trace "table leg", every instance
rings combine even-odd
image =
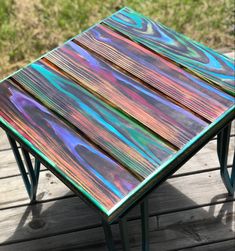
[[[231,127],[231,122],[230,124],[221,130],[218,135],[217,140],[217,151],[220,164],[220,168],[221,176],[226,188],[228,191],[229,195],[233,195],[235,190],[235,157],[233,158],[233,162],[231,175],[230,177],[227,167],[227,163],[229,146]]]
[[[105,236],[106,244],[108,248],[109,251],[115,251],[115,247],[114,245],[112,233],[111,226],[109,223],[104,220],[103,219],[102,223]]]
[[[150,250],[149,245],[149,217],[148,202],[148,198],[147,198],[141,203],[140,208],[141,206],[141,216],[142,234],[142,250],[144,251],[148,251]]]
[[[34,203],[36,200],[36,195],[40,170],[40,163],[38,159],[35,159],[35,165],[34,169],[28,152],[28,151],[22,147],[22,154],[24,158],[25,164],[24,163],[21,157],[21,155],[16,143],[16,141],[9,135],[7,135],[8,137],[9,142],[13,151],[16,161],[22,176],[26,189],[30,199],[31,203]],[[27,173],[28,170],[28,175]],[[29,179],[28,177],[29,174]]]
[[[130,249],[129,239],[128,234],[128,229],[126,217],[125,216],[123,217],[119,220],[119,225],[121,237],[123,247],[123,251],[129,251]]]

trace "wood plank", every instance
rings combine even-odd
[[[235,245],[235,239],[230,239],[232,240],[223,241],[206,245],[199,246],[190,248],[187,248],[187,251],[226,251],[234,251]],[[182,249],[178,251],[182,251],[186,249]]]
[[[212,122],[234,104],[234,98],[227,94],[210,85],[206,81],[191,74],[164,58],[136,43],[102,25],[97,25],[75,38],[75,42],[88,48],[118,66],[135,76],[139,78],[147,84],[160,91],[172,99],[178,104],[182,105],[191,110],[195,113]]]
[[[202,129],[206,127],[207,123],[186,110],[171,102],[161,95],[144,86],[141,82],[114,68],[109,64],[103,61],[92,53],[84,49],[71,41],[50,53],[45,57],[51,62],[68,74],[81,85],[118,109],[120,109],[137,120],[156,133],[176,146],[180,148],[191,139],[199,133]],[[21,78],[14,78],[20,82]],[[18,75],[23,73],[18,73]]]
[[[174,174],[178,175],[181,174],[185,174],[198,171],[199,172],[205,170],[209,170],[215,168],[219,168],[220,166],[217,155],[217,145],[215,140],[212,140],[196,154],[184,165]],[[230,140],[229,150],[228,157],[228,165],[232,165],[235,146],[235,137],[231,137]]]
[[[46,156],[45,161],[54,168],[56,172],[61,173],[64,179],[71,183],[71,185],[85,196],[96,206],[105,213],[130,192],[136,186],[140,183],[134,176],[121,166],[95,147],[46,108],[39,103],[10,81],[5,81],[1,83],[0,94],[0,115],[16,130],[25,138],[33,145],[42,156]]]
[[[104,250],[104,238],[102,229],[98,227],[87,230],[79,231],[75,228],[72,228],[71,224],[78,227],[79,223],[85,220],[87,216],[83,218],[81,214],[77,214],[69,215],[69,207],[60,214],[60,206],[55,204],[48,208],[39,208],[34,211],[34,216],[31,215],[31,212],[24,212],[24,221],[22,221],[21,214],[13,216],[13,221],[19,219],[18,229],[11,235],[7,235],[13,231],[8,232],[12,225],[12,215],[6,216],[8,222],[5,223],[5,236],[10,236],[7,242],[13,242],[22,238],[24,242],[7,246],[3,246],[4,250],[12,250],[17,247],[23,250],[40,250],[44,248],[56,250],[63,248],[76,248],[82,250],[86,248],[89,250]],[[232,209],[232,202],[228,202],[224,204],[217,204],[212,212],[209,206],[183,211],[173,213],[150,218],[150,241],[152,250],[168,250],[174,248],[179,249],[188,245],[206,243],[212,241],[218,241],[224,238],[232,238],[234,235],[234,227],[235,223],[233,217],[234,213]],[[140,250],[140,223],[138,219],[128,222],[131,245],[133,250]],[[113,225],[113,230],[115,238],[120,250],[120,241],[117,226]],[[71,227],[70,233],[64,234],[60,231],[62,225],[65,233]],[[51,235],[51,230],[56,236],[46,237]],[[36,240],[26,241],[29,237]],[[36,239],[41,234],[42,239]],[[61,200],[56,203],[61,203]],[[223,212],[226,208],[226,213]]]
[[[0,151],[8,149],[10,149],[10,146],[8,141],[7,136],[3,129],[0,128]]]
[[[144,178],[153,172],[162,163],[172,155],[175,151],[162,142],[157,136],[140,126],[135,122],[109,106],[78,85],[43,62],[37,62],[18,73],[14,77],[21,85],[47,106],[54,110],[83,132],[88,137],[117,160],[137,175]]]
[[[0,151],[0,179],[1,179],[17,175],[20,175],[20,171],[19,170],[13,154],[12,150],[3,150],[5,151]],[[40,170],[43,171],[46,169],[43,165],[41,165]],[[30,155],[33,165],[34,165],[34,157]],[[24,160],[23,161],[24,163]]]
[[[2,128],[0,126],[0,152],[7,150],[10,150],[11,148],[6,134]],[[20,147],[20,146],[17,142],[18,147]]]
[[[0,180],[1,184],[0,191],[1,191],[0,198],[0,209],[28,204],[29,204],[29,199],[21,176],[16,176],[3,179]],[[59,180],[49,171],[45,171],[40,173],[39,183],[38,187],[37,198],[38,201],[42,201],[61,198],[75,194],[72,192]]]
[[[0,178],[4,178],[5,177],[19,174],[19,172],[18,168],[16,164],[15,158],[12,151],[10,150],[6,150],[4,151],[0,151]]]
[[[201,76],[214,82],[228,93],[235,94],[234,83],[234,64],[232,60],[197,42],[192,40],[185,36],[174,31],[169,28],[142,15],[128,8],[124,8],[115,13],[110,17],[104,20],[104,23],[124,34],[133,40],[139,43],[185,67],[191,70]]]

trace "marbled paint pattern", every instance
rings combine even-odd
[[[225,56],[216,52],[215,51],[176,32],[167,27],[144,16],[128,8],[125,8],[115,13],[111,17],[104,20],[104,23],[140,43],[178,63],[196,72],[206,78],[215,82],[230,94],[235,95],[234,76],[234,71],[235,69],[234,62]]]
[[[42,61],[39,61],[30,65],[30,66],[14,75],[13,77],[22,87],[26,89],[46,105],[58,113],[84,133],[98,145],[115,157],[116,159],[139,176],[143,178],[146,177],[160,165],[164,161],[172,155],[174,151],[162,142],[154,135],[144,129],[127,117],[112,108],[100,100],[80,86],[57,71],[52,69],[51,66]]]
[[[180,148],[200,132],[207,126],[207,123],[191,113],[167,100],[167,99],[146,87],[138,81],[130,77],[114,68],[86,50],[72,42],[68,42],[63,46],[47,55],[46,58],[50,61],[73,77],[83,86],[109,103],[133,117],[159,135],[174,145]]]
[[[45,107],[40,104],[34,99],[17,87],[10,81],[4,81],[0,86],[0,115],[28,140],[31,143],[39,149],[44,154],[54,162],[64,173],[70,177],[81,186],[90,194],[102,205],[108,210],[111,208],[134,188],[139,182],[135,177],[124,168],[112,160],[97,149],[54,115]]]
[[[164,58],[134,42],[107,28],[101,25],[98,25],[75,38],[75,41],[85,46],[90,49],[137,77],[176,101],[177,103],[182,104],[187,108],[191,109],[195,113],[212,122],[234,104],[234,98],[220,90],[210,85],[202,79],[195,76],[178,67]]]

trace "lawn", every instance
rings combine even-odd
[[[124,6],[128,6],[185,34],[215,49],[224,48],[234,48],[234,5],[233,0],[147,0],[105,0],[101,1],[95,0],[0,0],[0,79],[4,77],[60,44],[108,15]]]

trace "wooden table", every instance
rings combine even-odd
[[[180,167],[218,133],[218,155],[221,166],[221,175],[229,194],[233,194],[235,186],[235,166],[234,161],[231,176],[227,170],[227,156],[229,141],[230,123],[234,117],[235,106],[234,101],[234,64],[232,60],[174,31],[139,14],[128,8],[124,8],[29,65],[0,82],[0,125],[7,133],[31,201],[35,203],[40,165],[42,163],[73,191],[101,214],[108,247],[114,250],[110,225],[113,221],[119,220],[124,250],[129,250],[125,215],[136,204],[141,202],[143,250],[148,250],[148,208],[147,195]],[[31,163],[29,153],[36,157],[35,166]],[[16,141],[22,145],[22,153],[19,152]]]

